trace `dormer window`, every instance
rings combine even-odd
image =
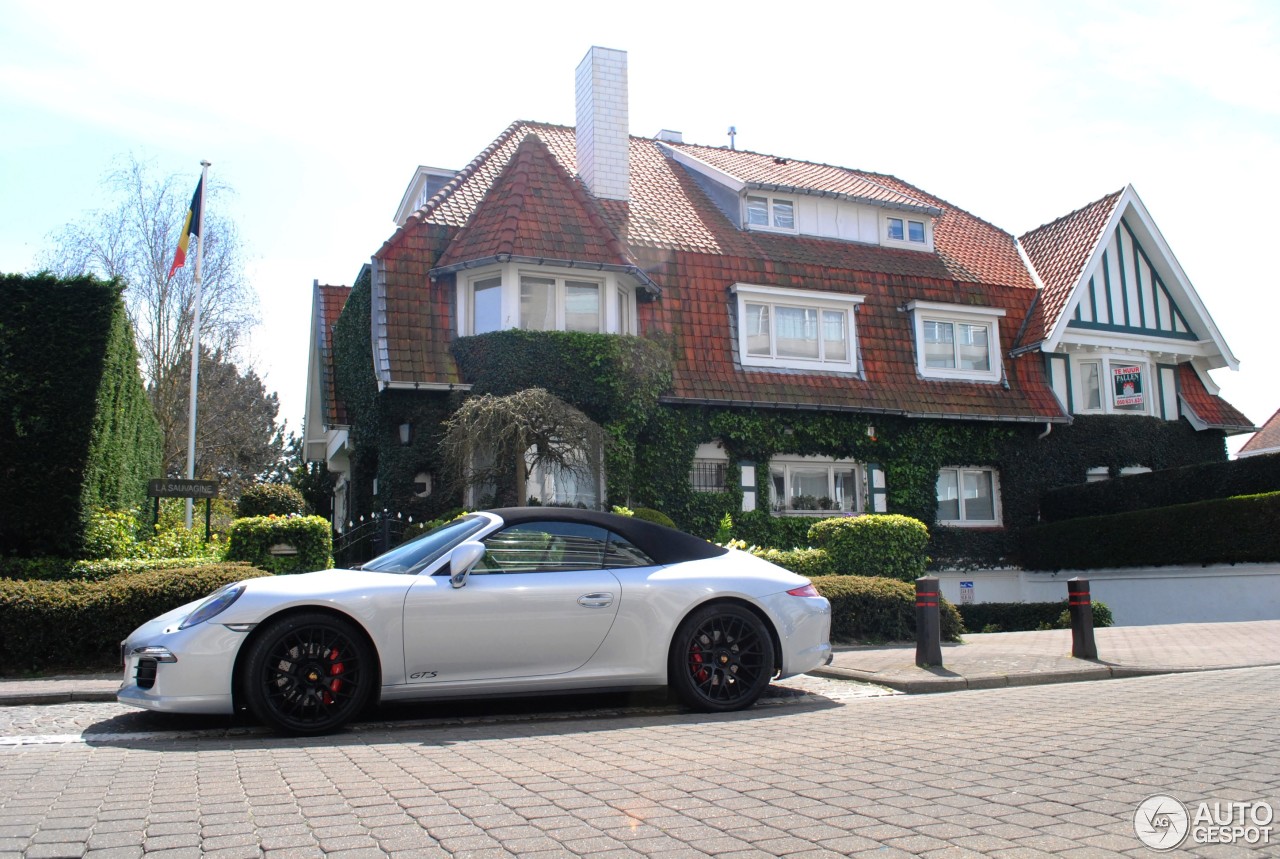
[[[795,213],[796,205],[793,199],[768,195],[747,195],[746,200],[745,224],[750,228],[793,232],[797,230]]]
[[[737,300],[739,360],[743,366],[824,370],[852,372],[857,371],[855,309],[863,300],[863,296],[742,284],[733,287]]]
[[[925,222],[921,220],[906,219],[898,217],[886,217],[887,240],[893,241],[914,243],[922,245],[926,243],[926,233]]]
[[[922,377],[927,378],[979,381],[999,381],[1001,374],[998,319],[1006,314],[1003,309],[916,301],[907,306],[913,312],[917,359],[917,370]]]

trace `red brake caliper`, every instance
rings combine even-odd
[[[691,661],[695,667],[693,669],[693,674],[698,682],[705,682],[709,675],[707,670],[703,665],[704,660],[702,654],[701,648],[699,644],[695,643],[691,646],[690,655]]]
[[[329,654],[332,664],[330,669],[330,673],[333,678],[327,685],[330,692],[337,693],[341,689],[342,681],[339,676],[344,673],[345,668],[343,662],[339,661],[341,657],[340,653],[337,649],[333,649]],[[327,692],[324,695],[324,703],[329,704],[333,703],[332,695]]]

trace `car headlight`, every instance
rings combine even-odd
[[[179,624],[179,629],[186,629],[204,622],[218,615],[234,603],[244,591],[246,586],[242,583],[228,586],[210,596]]]

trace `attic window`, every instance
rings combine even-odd
[[[761,195],[748,195],[746,199],[746,208],[745,223],[750,228],[765,229],[792,232],[796,232],[795,211],[795,201],[787,198]]]
[[[999,318],[1005,315],[1004,309],[917,301],[907,305],[913,314],[917,357],[917,372],[925,378],[997,382],[1001,377],[999,334]]]
[[[739,338],[739,360],[743,366],[752,366],[853,372],[857,370],[855,309],[864,297],[855,295],[738,284],[733,288],[736,295]]]
[[[921,244],[925,244],[926,240],[925,225],[923,221],[893,217],[886,218],[888,241],[904,241]]]

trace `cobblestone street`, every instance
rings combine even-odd
[[[1261,668],[1051,686],[984,690],[929,696],[884,695],[874,687],[806,678],[749,712],[724,716],[698,716],[660,707],[555,716],[492,717],[367,723],[334,738],[283,739],[249,727],[231,729],[168,721],[166,730],[110,732],[101,726],[136,727],[110,703],[10,709],[0,769],[0,855],[121,857],[470,856],[474,857],[649,856],[1068,856],[1150,855],[1133,834],[1133,813],[1141,799],[1163,792],[1185,801],[1280,801],[1280,730],[1274,717],[1280,670]],[[1177,855],[1236,855],[1242,847],[1202,846]],[[1253,855],[1276,855],[1273,843]]]

